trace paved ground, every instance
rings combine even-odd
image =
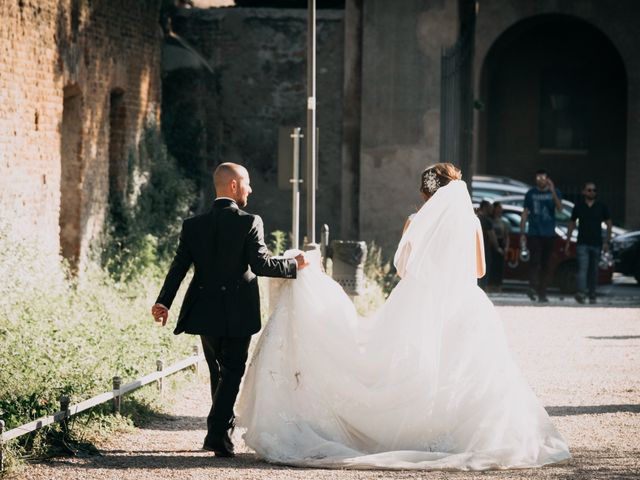
[[[597,307],[636,307],[640,308],[640,286],[633,277],[623,275],[616,273],[614,275],[612,284],[598,286]],[[539,305],[528,298],[525,293],[527,285],[525,282],[510,282],[504,286],[502,293],[490,293],[491,300],[497,305],[523,305],[521,306]],[[590,307],[593,305],[579,305],[571,294],[563,294],[556,290],[552,289],[549,293],[550,306]]]
[[[237,439],[240,454],[233,460],[219,459],[199,450],[204,433],[204,419],[209,403],[207,386],[203,384],[184,392],[184,401],[174,407],[168,419],[155,421],[147,427],[100,445],[103,455],[84,458],[62,458],[30,466],[12,479],[46,480],[105,479],[319,479],[404,479],[415,478],[438,479],[603,479],[640,478],[640,308],[591,308],[504,306],[499,308],[515,356],[525,375],[571,447],[573,458],[564,464],[520,471],[460,472],[358,471],[301,469],[272,466],[261,461]]]

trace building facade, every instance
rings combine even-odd
[[[633,228],[640,226],[640,199],[633,188],[640,180],[640,147],[638,143],[639,80],[638,59],[633,53],[640,45],[637,23],[640,18],[640,4],[631,0],[613,3],[601,1],[451,0],[346,0],[343,8],[318,10],[318,109],[320,129],[318,211],[318,226],[328,222],[335,237],[375,240],[390,254],[400,235],[404,219],[421,205],[418,187],[420,170],[441,159],[442,126],[449,107],[443,90],[450,87],[442,70],[443,52],[466,38],[472,63],[466,103],[472,103],[469,157],[462,159],[467,179],[474,173],[505,175],[531,183],[536,169],[545,168],[569,200],[576,200],[585,180],[598,183],[601,198],[610,205],[615,222]],[[282,8],[235,8],[183,11],[179,31],[211,64],[213,73],[206,91],[207,115],[200,115],[209,139],[206,157],[209,168],[223,160],[241,160],[256,168],[257,183],[254,208],[264,214],[268,228],[288,230],[291,206],[288,192],[277,187],[277,127],[305,124],[305,9]],[[473,28],[465,27],[463,15],[470,7],[475,10]]]
[[[319,164],[316,231],[327,222],[334,238],[374,240],[390,255],[400,236],[405,217],[420,207],[419,176],[424,167],[441,159],[444,118],[451,113],[444,94],[449,86],[442,70],[442,53],[464,39],[471,48],[472,71],[466,100],[472,116],[466,178],[475,173],[506,175],[532,183],[534,170],[545,167],[568,199],[576,199],[583,181],[595,180],[617,223],[630,228],[640,227],[640,110],[639,3],[635,1],[573,0],[477,0],[345,0],[318,11],[317,101],[319,136]],[[171,153],[181,162],[201,172],[202,209],[213,199],[210,172],[220,161],[236,161],[248,165],[254,189],[249,208],[263,215],[267,230],[291,229],[291,192],[280,180],[281,128],[306,124],[306,13],[305,9],[245,7],[176,9],[171,17],[174,36],[163,43],[159,19],[161,2],[0,0],[3,22],[0,26],[0,210],[18,227],[38,239],[43,249],[54,254],[61,252],[72,264],[81,265],[103,229],[110,195],[122,195],[136,188],[140,140],[146,126],[160,121]],[[475,9],[473,28],[468,27],[468,5]],[[303,189],[301,226],[306,224]],[[161,63],[165,66],[161,87]]]
[[[602,199],[610,205],[615,222],[631,228],[640,227],[640,197],[637,186],[640,181],[640,80],[639,57],[633,53],[640,47],[640,4],[634,1],[606,2],[600,0],[574,1],[480,0],[476,2],[475,30],[473,37],[473,119],[471,173],[506,175],[532,184],[535,170],[544,167],[569,199],[576,200],[584,181],[596,181]],[[416,183],[422,167],[439,160],[441,117],[446,106],[441,101],[441,51],[453,45],[460,33],[460,2],[453,0],[430,1],[410,0],[398,4],[377,0],[347,1],[347,24],[362,22],[361,112],[359,237],[374,238],[390,249],[399,237],[400,218],[420,204]]]

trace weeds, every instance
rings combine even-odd
[[[397,275],[395,270],[390,261],[385,259],[381,248],[374,241],[367,244],[367,257],[364,266],[364,272],[366,277],[379,286],[383,293],[385,298],[389,295],[400,279]]]
[[[73,404],[111,389],[112,376],[119,375],[125,383],[155,370],[157,358],[170,363],[191,353],[194,338],[186,335],[172,336],[171,329],[154,326],[149,309],[160,287],[166,267],[174,251],[183,219],[191,213],[197,194],[194,182],[187,177],[167,151],[156,126],[148,125],[136,155],[129,151],[127,192],[111,192],[105,238],[97,247],[99,262],[91,262],[78,281],[60,258],[43,254],[36,244],[12,229],[10,217],[0,219],[0,386],[0,419],[5,421],[7,430],[58,411],[60,395],[69,395]],[[61,432],[59,423],[15,440],[4,446],[11,467],[16,458],[41,454],[71,442],[81,449],[85,438],[91,438],[90,432],[105,432],[128,427],[158,411],[161,406],[143,396],[152,386],[127,396],[122,417],[110,415],[108,404],[99,406],[69,422],[72,432]],[[185,288],[178,293],[176,302],[179,306]],[[171,322],[178,314],[173,312]]]
[[[288,235],[284,231],[278,230],[274,230],[268,237],[268,242],[267,246],[271,254],[276,256],[281,255],[287,250],[289,244]]]
[[[171,258],[179,237],[182,221],[191,214],[197,199],[197,191],[196,186],[179,167],[175,159],[169,155],[156,127],[149,125],[145,131],[141,147],[141,158],[139,162],[145,169],[146,181],[141,183],[139,188],[130,188],[126,195],[112,194],[109,200],[109,212],[101,255],[102,265],[114,279],[124,281],[148,274],[150,270],[163,270]],[[128,185],[132,186],[140,182],[136,181],[134,169],[130,169]]]
[[[0,419],[5,421],[7,430],[58,411],[60,395],[70,395],[72,404],[111,389],[111,378],[117,374],[127,382],[155,370],[157,359],[161,358],[170,363],[191,353],[194,338],[187,336],[173,336],[170,328],[155,327],[148,310],[163,280],[155,268],[141,271],[127,282],[119,281],[96,266],[89,267],[81,282],[66,274],[64,263],[40,253],[38,246],[12,232],[8,223],[0,220],[0,358]],[[56,426],[16,439],[7,448],[8,456],[40,455],[56,439],[50,436],[60,427]]]

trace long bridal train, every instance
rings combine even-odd
[[[298,280],[285,282],[276,306],[260,338],[246,375],[238,405],[238,425],[247,429],[244,441],[267,461],[292,465],[343,468],[441,469],[480,470],[494,468],[526,468],[560,461],[570,457],[567,445],[513,362],[496,309],[475,282],[475,241],[478,225],[463,181],[455,181],[442,188],[419,210],[399,244],[396,264],[403,277],[383,306],[370,318],[359,318],[352,304],[339,285],[322,272],[318,262],[300,272]]]

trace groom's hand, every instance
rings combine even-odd
[[[301,270],[309,265],[309,263],[303,253],[301,253],[295,257],[295,259],[297,263],[297,270]]]
[[[156,304],[152,306],[151,312],[155,322],[161,323],[162,326],[165,326],[167,322],[169,311],[164,305],[156,303]]]

